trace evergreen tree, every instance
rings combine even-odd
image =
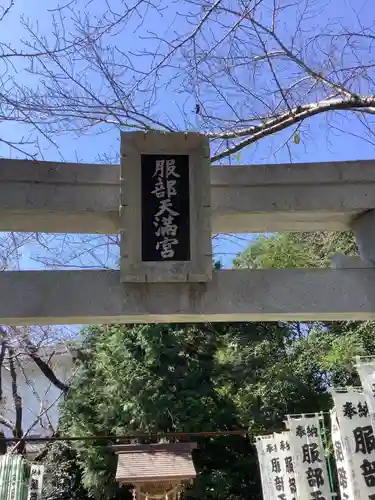
[[[253,419],[251,415],[239,417],[236,397],[231,394],[232,377],[230,364],[221,357],[226,355],[227,344],[241,337],[242,341],[287,335],[288,330],[277,324],[218,324],[196,325],[143,325],[129,326],[117,325],[92,327],[85,332],[85,340],[79,355],[79,370],[63,408],[62,425],[74,435],[106,435],[117,436],[135,432],[196,432],[248,428],[252,433]],[[260,493],[257,460],[254,447],[247,438],[230,436],[198,439],[199,449],[193,454],[199,477],[187,494],[191,498],[245,498],[251,490],[255,499]],[[83,481],[89,492],[96,498],[111,498],[121,494],[113,479],[116,465],[116,457],[104,446],[98,446],[99,442],[95,443],[82,442],[77,445],[77,453],[84,472]],[[241,380],[235,380],[235,386],[241,387]]]
[[[43,500],[89,500],[89,496],[82,484],[82,470],[77,461],[76,453],[72,446],[65,442],[53,442],[47,447],[42,460],[45,467],[45,477],[43,485]]]

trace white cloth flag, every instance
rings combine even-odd
[[[358,358],[356,360],[356,368],[358,372],[363,390],[364,395],[366,400],[370,415],[371,421],[374,426],[375,402],[375,360],[371,361],[365,358],[364,359]]]
[[[284,432],[268,436],[261,436],[257,438],[256,444],[258,452],[258,457],[261,474],[263,495],[264,500],[296,500],[296,488],[294,474],[293,458],[291,454],[291,449],[289,441],[290,436],[288,432]]]
[[[341,488],[341,483],[345,483],[352,484],[351,488],[354,496],[348,498],[354,498],[360,500],[375,500],[375,438],[370,419],[370,415],[367,402],[364,393],[353,388],[349,388],[344,391],[332,391],[332,396],[334,401],[343,447],[343,455],[347,457],[350,469],[350,477],[345,475],[343,471],[340,472],[338,465],[338,477]]]
[[[44,472],[44,465],[32,464],[31,467],[29,483],[28,494],[28,500],[40,500],[42,497],[43,478]]]
[[[277,498],[281,500],[296,500],[296,493],[297,493],[295,476],[294,471],[294,461],[290,444],[290,432],[283,432],[274,434],[275,443],[278,451],[278,458],[276,463],[274,463],[274,467],[276,470],[277,474],[274,479],[275,483],[278,486],[277,491]]]
[[[273,436],[261,436],[256,438],[256,445],[260,472],[262,488],[263,496],[263,500],[271,500],[271,495],[270,488],[271,480],[268,469],[267,464],[267,454],[266,450],[267,444],[267,438],[272,448],[274,443],[270,443],[273,441]]]
[[[350,461],[350,457],[348,452],[344,446],[336,411],[335,407],[331,412],[331,435],[337,469],[337,474],[341,496],[341,500],[353,500],[361,498],[356,495],[352,467]]]
[[[289,416],[287,421],[290,431],[290,444],[294,459],[294,468],[298,500],[330,500],[332,495],[330,489],[329,478],[323,445],[321,437],[320,417],[316,415],[311,417],[303,416],[297,418]]]

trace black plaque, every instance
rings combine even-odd
[[[190,194],[189,171],[189,155],[151,155],[145,154],[141,156],[142,224],[142,262],[166,262],[189,261],[191,257],[190,244]]]

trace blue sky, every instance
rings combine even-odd
[[[281,147],[289,135],[290,130],[260,142],[241,153],[240,163],[245,164],[320,161],[337,161],[375,158],[374,145],[364,139],[364,132],[358,122],[349,115],[336,115],[333,128],[327,126],[327,117],[323,115],[309,121],[301,132],[301,141],[298,145],[289,141],[292,158],[286,147]],[[98,162],[105,154],[114,158],[119,150],[119,130],[115,127],[105,127],[104,132],[97,135],[94,131],[80,136],[62,133],[54,138],[55,146],[49,143],[33,130],[20,124],[7,122],[0,124],[0,132],[3,138],[14,139],[31,132],[34,136],[39,135],[39,159],[59,161]],[[166,30],[177,32],[187,30],[186,15],[193,8],[181,2],[158,1],[162,7],[168,6],[161,14],[149,8],[141,29],[135,30],[141,19],[133,18],[129,21],[127,29],[115,36],[107,39],[107,42],[121,49],[133,52],[144,47],[155,49],[155,41],[145,38],[150,31],[162,33]],[[1,25],[0,40],[16,47],[28,36],[20,24],[20,16],[31,19],[34,26],[38,25],[40,32],[48,34],[51,30],[53,10],[60,3],[55,1],[43,2],[29,2],[23,0],[17,2],[9,15]],[[152,115],[160,120],[174,121],[182,130],[186,125],[186,115],[189,121],[187,125],[190,129],[200,129],[199,119],[193,113],[195,98],[184,93],[179,94],[177,82],[172,84],[161,93],[153,107]],[[341,0],[332,0],[328,2],[316,1],[313,11],[317,14],[324,8],[324,17],[313,17],[308,22],[309,28],[313,30],[321,26],[322,19],[335,19],[347,25],[355,25],[356,21],[351,3]],[[234,235],[230,237],[220,238],[214,245],[215,251],[226,267],[230,265],[233,255],[245,248],[253,235]],[[40,267],[31,259],[36,255],[43,255],[43,250],[34,245],[23,249],[22,265],[27,268]],[[94,1],[87,3],[79,1],[74,4],[74,8],[85,10],[94,18],[102,12],[104,3]],[[373,20],[375,15],[370,1],[360,2],[355,1],[355,10],[362,20]],[[25,85],[36,85],[36,79],[24,71],[21,61],[15,61],[17,73],[11,67],[9,71]],[[19,157],[19,154],[0,143],[0,155],[4,157]],[[285,26],[280,29],[285,35],[295,24],[295,18],[284,17]],[[145,72],[151,58],[145,56],[143,64],[138,56],[137,62]],[[92,74],[93,85],[100,89],[101,81],[96,75]],[[62,237],[56,237],[53,244],[56,250],[62,244]],[[121,1],[115,1],[111,4],[121,10]],[[66,24],[69,29],[73,29],[73,23],[66,18]],[[168,79],[173,76],[173,69],[163,76]],[[76,67],[83,69],[83,63],[78,61]],[[79,261],[84,265],[89,262],[88,258]],[[31,145],[30,152],[36,151]]]

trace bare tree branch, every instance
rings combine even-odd
[[[11,0],[8,5],[7,7],[3,6],[0,6],[0,22],[3,21],[6,16],[7,16],[14,5],[14,0]]]
[[[257,142],[275,135],[292,125],[305,124],[311,117],[343,111],[358,113],[374,114],[375,66],[369,55],[374,38],[370,19],[365,26],[359,15],[347,25],[339,18],[325,17],[324,6],[319,0],[285,1],[280,0],[247,2],[223,0],[178,0],[174,5],[174,17],[168,26],[163,24],[164,8],[161,3],[139,0],[132,5],[123,4],[123,11],[110,1],[106,2],[95,20],[87,13],[75,12],[71,2],[52,13],[53,28],[49,37],[39,33],[30,20],[22,22],[27,37],[23,44],[33,50],[21,52],[8,51],[5,55],[31,57],[27,72],[36,79],[37,85],[30,87],[11,75],[4,98],[8,112],[3,119],[34,125],[40,133],[57,145],[56,138],[62,133],[105,133],[113,128],[121,130],[199,130],[212,140],[213,160],[223,159]],[[134,45],[127,47],[121,43],[122,32],[131,29],[134,34]],[[175,108],[170,115],[160,107],[166,95],[172,97]],[[154,20],[160,17],[160,26]],[[321,24],[320,31],[313,27]],[[288,30],[283,29],[288,20]]]
[[[26,348],[28,354],[32,360],[33,360],[40,370],[52,384],[64,393],[66,393],[69,389],[68,385],[66,385],[63,381],[59,380],[54,371],[50,368],[49,364],[40,357],[38,353],[38,350],[28,338],[24,333],[22,336],[22,341]]]
[[[0,404],[2,403],[3,397],[3,387],[2,374],[2,370],[4,362],[6,351],[6,342],[4,338],[2,341],[1,339],[0,358]]]
[[[17,374],[14,361],[14,351],[12,347],[8,344],[7,346],[9,354],[9,363],[11,379],[12,394],[15,410],[15,421],[13,429],[13,435],[17,438],[21,438],[23,433],[22,426],[22,418],[23,414],[22,399],[19,393],[18,389]],[[24,444],[20,443],[19,448],[20,453],[23,453],[24,449]]]
[[[318,103],[298,107],[276,118],[271,119],[263,124],[236,131],[211,135],[210,136],[214,138],[222,138],[224,139],[251,136],[233,146],[212,157],[210,161],[215,162],[239,151],[253,143],[269,135],[276,133],[315,115],[327,112],[327,111],[350,110],[354,112],[359,111],[362,107],[364,112],[371,108],[375,107],[375,95],[370,97],[356,98],[347,100],[339,99],[318,102]]]
[[[28,436],[31,431],[38,423],[41,417],[46,414],[51,408],[55,406],[62,397],[64,393],[60,393],[51,404],[40,413],[37,417],[30,425],[13,447],[10,451],[10,453],[14,453],[17,451],[24,441],[23,440]]]

